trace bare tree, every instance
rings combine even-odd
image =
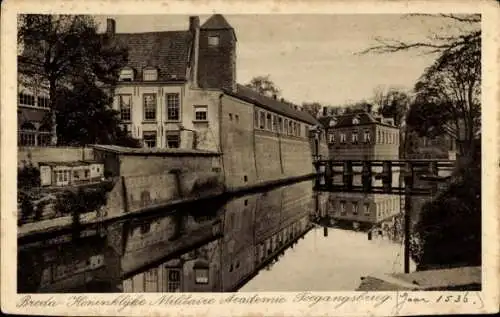
[[[391,39],[386,39],[378,37],[375,40],[377,44],[360,52],[360,54],[375,53],[390,53],[414,49],[420,49],[429,54],[443,52],[449,50],[457,49],[461,47],[481,42],[481,32],[480,28],[481,16],[480,14],[465,14],[461,15],[449,14],[439,14],[435,15],[429,14],[413,14],[407,16],[424,16],[449,19],[459,25],[467,25],[469,30],[461,32],[455,35],[430,34],[425,41],[417,42],[407,42]]]

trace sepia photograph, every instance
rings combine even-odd
[[[7,212],[17,216],[17,258],[9,261],[16,266],[17,294],[72,294],[73,306],[85,306],[89,297],[74,294],[163,293],[163,303],[182,304],[183,300],[168,293],[235,293],[230,300],[236,302],[239,295],[298,291],[295,301],[306,301],[308,292],[398,292],[455,291],[445,301],[468,302],[458,294],[484,291],[484,239],[482,223],[482,71],[482,16],[481,12],[392,13],[284,13],[254,14],[196,11],[172,14],[167,10],[153,14],[17,13],[17,84],[12,93],[17,101],[17,175],[17,211]],[[29,295],[19,306],[30,303]]]

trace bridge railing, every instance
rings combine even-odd
[[[440,183],[446,182],[450,178],[456,161],[448,160],[420,159],[418,160],[319,160],[313,162],[317,173],[316,184],[316,190],[356,192],[384,193],[395,194],[409,194],[408,190],[410,190],[412,195],[427,195],[437,191]]]

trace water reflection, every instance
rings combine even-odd
[[[260,193],[256,193],[224,201],[212,200],[172,210],[166,210],[158,214],[87,228],[77,233],[70,233],[20,245],[18,255],[18,292],[225,292],[254,290],[263,291],[288,291],[308,289],[325,290],[354,290],[359,282],[359,277],[377,270],[387,272],[400,271],[394,262],[401,245],[389,240],[368,240],[365,233],[358,232],[366,222],[370,228],[399,214],[399,206],[390,196],[337,193],[313,193],[313,182],[306,181]]]

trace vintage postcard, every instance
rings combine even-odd
[[[498,37],[500,7],[496,1],[255,1],[32,1],[2,2],[1,29],[2,46],[1,169],[1,311],[12,314],[123,316],[377,316],[490,313],[499,311],[498,161],[499,48]]]

